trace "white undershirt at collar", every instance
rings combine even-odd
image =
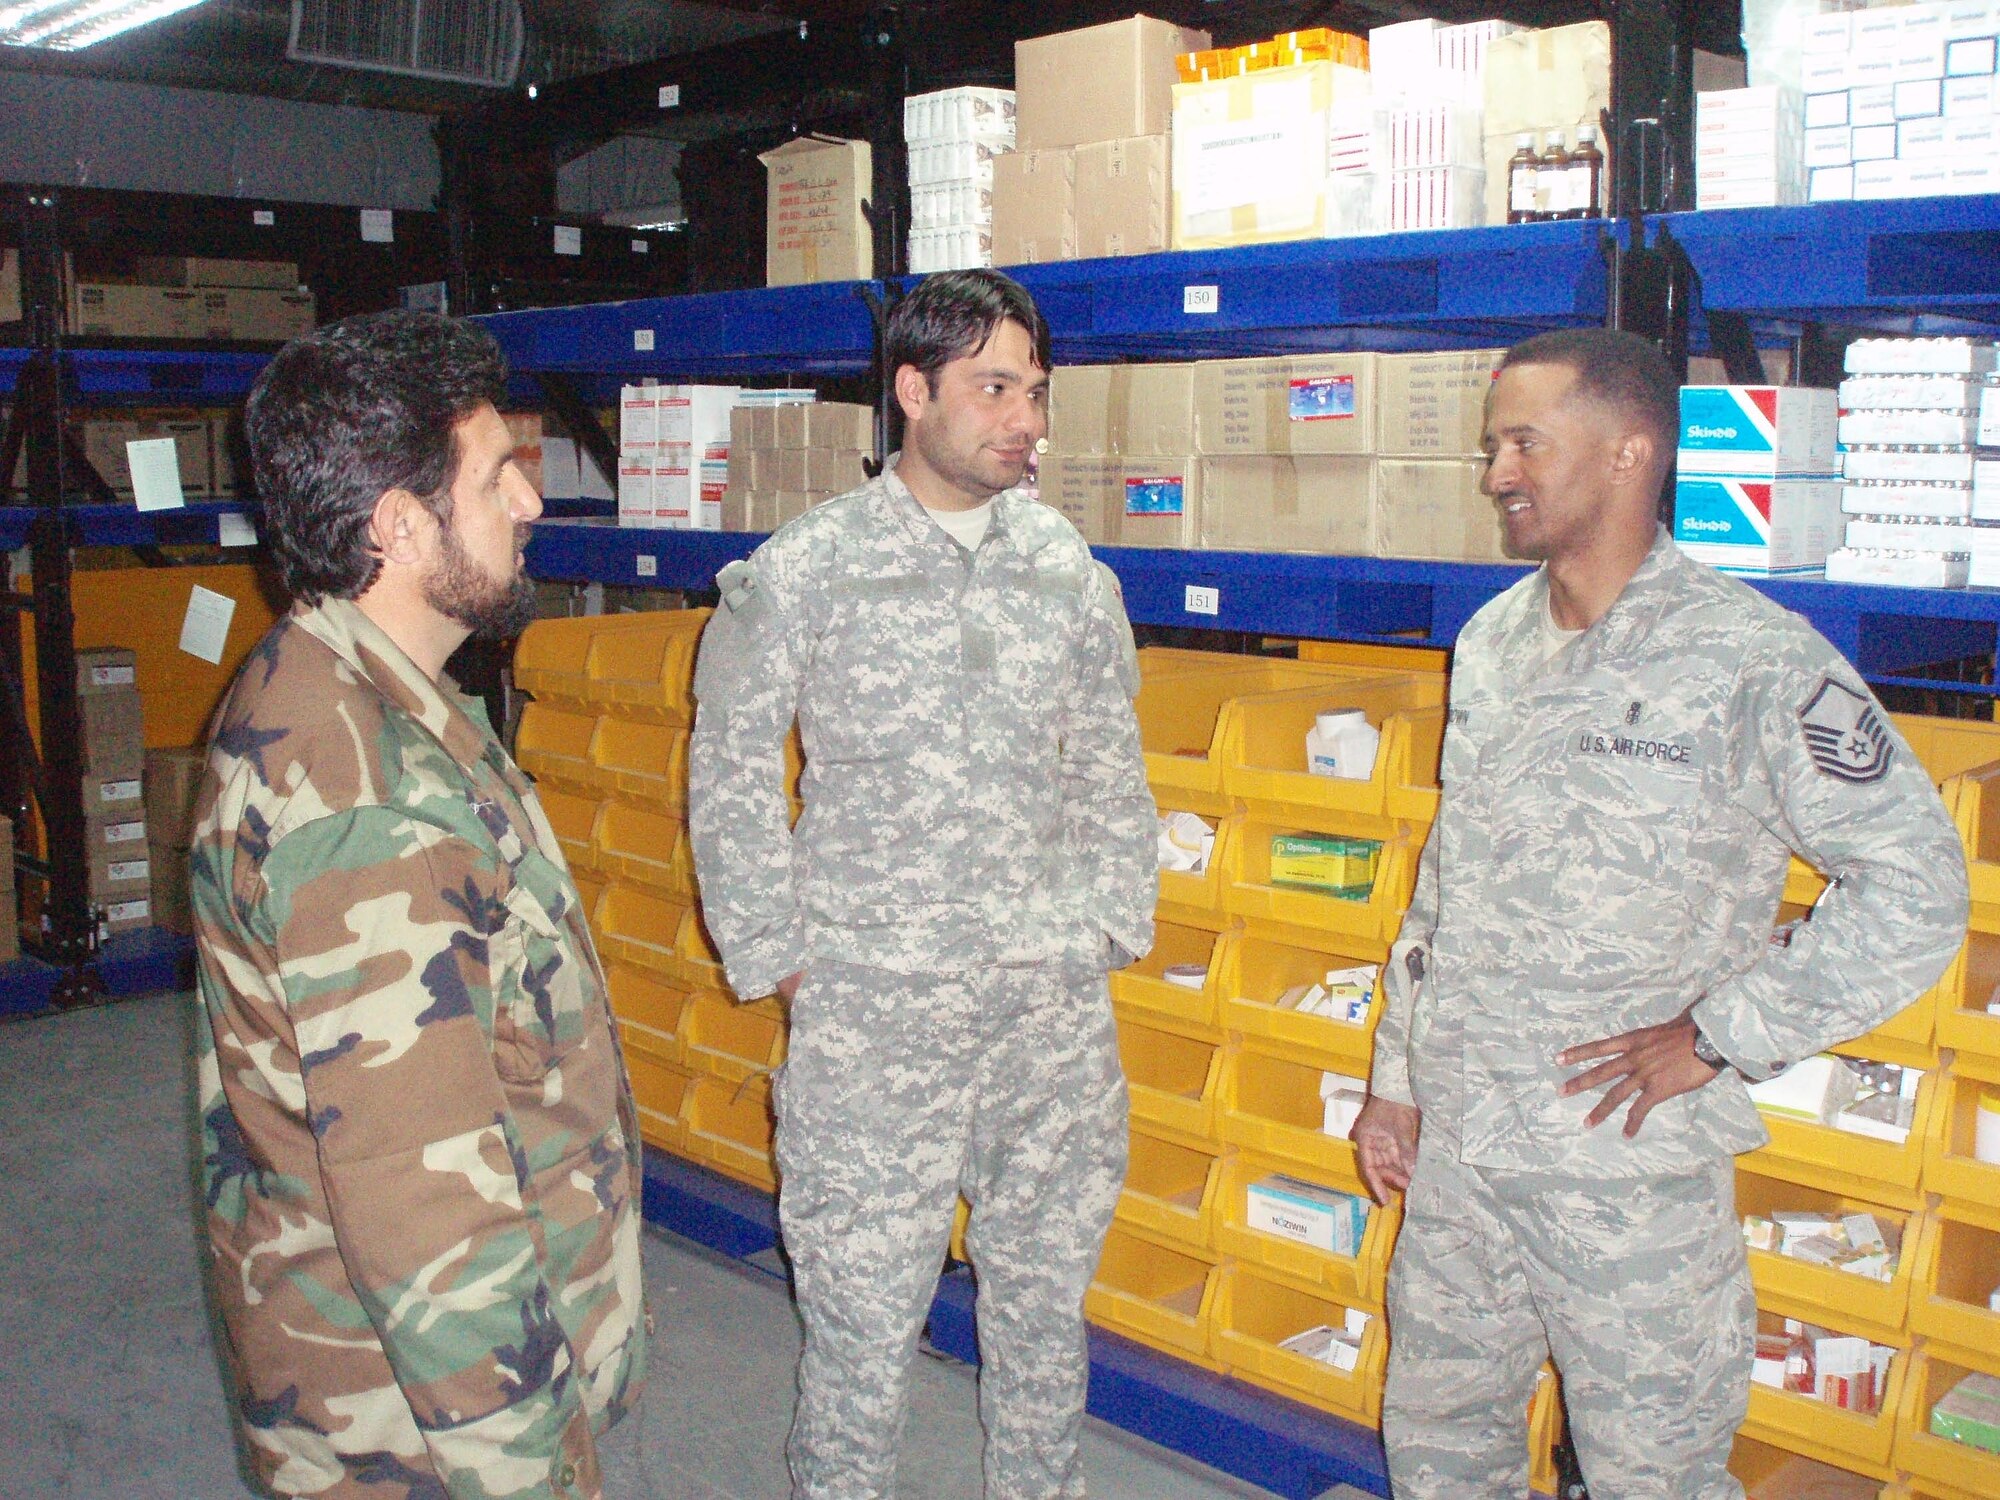
[[[931,518],[967,552],[975,552],[991,526],[993,500],[989,499],[967,510],[951,511],[925,507]]]

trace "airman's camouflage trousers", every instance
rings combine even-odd
[[[1563,1381],[1574,1440],[1592,1500],[1739,1500],[1744,1491],[1724,1466],[1747,1405],[1755,1314],[1728,1159],[1704,1172],[1591,1183],[1468,1168],[1455,1159],[1449,1138],[1426,1123],[1389,1280],[1387,1309],[1392,1342],[1382,1419],[1392,1490],[1398,1500],[1515,1500],[1529,1492],[1524,1420],[1540,1365],[1551,1351]]]
[[[805,1332],[800,1399],[788,1454],[799,1500],[873,1500],[891,1495],[907,1401],[908,1373],[946,1251],[957,1194],[973,1204],[966,1245],[979,1278],[980,1398],[989,1500],[1072,1500],[1085,1494],[1076,1456],[1089,1370],[1081,1305],[1125,1174],[1127,1102],[1104,974],[1044,965],[914,977],[815,959],[793,1001],[790,1050],[776,1089],[781,1220]]]

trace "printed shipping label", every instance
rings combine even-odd
[[[1350,375],[1293,378],[1289,383],[1288,414],[1291,421],[1312,421],[1354,418],[1355,414],[1355,379]]]
[[[93,687],[131,686],[135,684],[135,667],[130,665],[109,665],[107,666],[93,666],[90,670],[90,680]]]
[[[1134,477],[1125,479],[1125,514],[1129,516],[1178,516],[1184,514],[1184,475],[1154,477]]]

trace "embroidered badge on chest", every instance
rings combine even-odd
[[[1878,711],[1869,699],[1830,677],[1825,677],[1809,702],[1798,713],[1810,757],[1820,772],[1857,785],[1879,781],[1888,771],[1894,751]]]
[[[1642,702],[1635,700],[1630,703],[1624,716],[1624,722],[1628,725],[1633,725],[1637,723],[1642,713]]]

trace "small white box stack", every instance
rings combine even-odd
[[[1484,79],[1487,46],[1492,40],[1523,28],[1497,20],[1449,26],[1435,20],[1416,20],[1370,29],[1371,100],[1338,105],[1332,110],[1329,164],[1339,234],[1474,227],[1485,220]]]
[[[1699,93],[1696,130],[1697,208],[1710,209],[1797,204],[1804,201],[1807,189],[1803,100],[1793,89],[1769,86]]]
[[[994,157],[1012,152],[1015,145],[1015,93],[1006,89],[963,87],[908,97],[904,102],[911,205],[908,258],[913,274],[992,265],[992,198]]]
[[[2000,457],[1982,458],[1980,440],[2000,441],[2000,401],[1989,399],[1997,358],[1994,344],[1965,338],[1879,338],[1850,343],[1840,392],[1845,546],[1828,559],[1829,579],[1942,588],[2000,583]],[[1982,406],[1989,419],[1982,434]]]
[[[1807,17],[1804,23],[1800,69],[1811,202],[2000,192],[2000,80],[2000,7],[1988,0],[1950,0]]]
[[[621,388],[618,490],[618,519],[621,526],[679,529],[720,530],[722,493],[727,483],[730,411],[741,393],[736,386],[642,384]]]

